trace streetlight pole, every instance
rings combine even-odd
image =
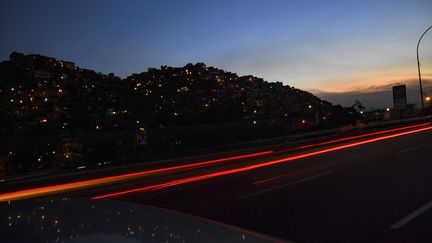
[[[418,42],[417,47],[417,58],[418,70],[419,82],[420,88],[421,102],[421,106],[423,110],[424,108],[424,101],[423,92],[421,76],[420,68],[419,53],[419,46],[421,41],[423,37],[426,33],[428,31],[432,28],[432,26],[431,26],[425,30],[421,36]]]

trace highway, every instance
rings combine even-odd
[[[292,148],[267,151],[233,159],[201,161],[192,166],[159,169],[148,172],[137,172],[133,175],[114,178],[116,183],[106,183],[113,177],[98,178],[94,187],[88,187],[89,181],[85,181],[84,186],[75,190],[64,190],[65,184],[53,196],[91,198],[95,200],[122,200],[174,210],[214,220],[288,240],[300,242],[432,242],[432,145],[432,127],[429,123],[419,126],[349,138],[332,140],[308,145],[298,149]],[[0,200],[14,200],[21,191],[0,194]],[[34,193],[29,188],[26,193]]]

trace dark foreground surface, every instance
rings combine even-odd
[[[92,243],[114,242],[118,243],[159,242],[249,242],[259,243],[281,241],[271,237],[203,219],[175,212],[129,203],[108,201],[95,201],[83,199],[41,199],[26,201],[21,201],[0,205],[0,232],[2,232],[2,242],[58,242],[81,243],[85,242]]]

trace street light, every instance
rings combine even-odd
[[[423,37],[426,33],[428,31],[432,28],[432,26],[431,26],[425,30],[421,36],[418,42],[417,47],[417,58],[418,70],[419,82],[420,88],[421,102],[421,106],[423,110],[424,108],[424,101],[422,85],[421,76],[420,67],[419,54],[418,52],[420,43]]]

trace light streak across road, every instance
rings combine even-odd
[[[353,147],[375,142],[398,137],[411,134],[425,131],[432,130],[432,127],[428,127],[422,128],[379,137],[352,143],[336,146],[302,154],[288,157],[276,160],[268,161],[261,163],[244,167],[222,171],[191,177],[179,179],[174,180],[153,185],[127,190],[92,197],[93,200],[102,199],[113,198],[122,196],[127,195],[133,193],[154,191],[175,186],[198,181],[206,180],[212,178],[243,172],[288,162],[301,159],[310,157],[335,151]]]
[[[274,151],[269,150],[263,152],[247,154],[193,163],[130,173],[93,179],[84,180],[73,182],[47,186],[25,189],[17,191],[0,194],[0,202],[16,200],[62,193],[72,191],[122,182],[160,173],[171,172],[178,172],[184,170],[202,167],[220,163],[264,156],[274,154]],[[152,191],[173,186],[230,174],[238,173],[250,170],[272,165],[300,159],[355,146],[391,138],[432,129],[432,127],[428,126],[420,129],[412,130],[370,139],[358,142],[354,142],[347,144],[305,153],[277,160],[264,162],[244,167],[202,175],[170,181],[135,189],[93,197],[93,199],[99,199],[119,196],[136,192]],[[429,125],[431,123],[424,123],[416,125],[408,126],[360,135],[337,139],[316,144],[299,147],[299,149],[315,147],[321,145],[330,145],[339,142],[349,141],[353,139],[365,138],[371,136],[394,132],[403,130],[416,128]]]
[[[189,169],[218,163],[262,156],[270,154],[274,151],[266,151],[262,152],[235,156],[188,164],[157,169],[112,176],[94,179],[80,181],[36,188],[27,189],[3,194],[0,194],[0,202],[21,199],[58,193],[81,189],[109,184],[129,180],[148,175],[153,174],[169,172],[173,172],[185,169]]]
[[[422,123],[420,124],[419,124],[408,126],[391,129],[382,131],[374,132],[358,135],[346,137],[328,141],[323,142],[319,143],[309,144],[301,146],[290,148],[285,149],[277,151],[279,153],[290,152],[299,150],[304,149],[317,147],[341,142],[353,140],[363,138],[379,135],[404,130],[421,127],[423,127],[431,124],[429,123]]]

